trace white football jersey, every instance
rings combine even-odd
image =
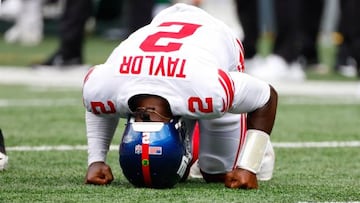
[[[84,81],[83,90],[84,105],[88,111],[86,115],[86,120],[88,144],[88,164],[98,161],[105,161],[107,152],[119,119],[128,117],[131,110],[128,103],[129,99],[138,94],[151,94],[161,96],[169,102],[173,115],[182,116],[191,136],[196,122],[198,120],[200,145],[191,147],[193,152],[198,150],[199,166],[202,171],[213,174],[231,171],[235,165],[246,131],[246,113],[251,112],[265,105],[270,96],[270,89],[269,85],[242,72],[244,68],[243,49],[241,43],[233,33],[231,29],[199,8],[183,4],[177,4],[164,10],[157,15],[150,24],[136,31],[119,45],[111,54],[104,64],[99,65],[90,70]]]
[[[105,63],[92,69],[85,80],[83,89],[84,103],[88,111],[102,115],[112,115],[126,118],[130,111],[127,101],[133,96],[139,94],[152,94],[160,96],[168,100],[173,114],[187,118],[202,119],[220,118],[225,112],[238,113],[249,112],[265,104],[269,97],[269,86],[265,83],[255,79],[241,72],[243,68],[243,49],[241,43],[226,25],[208,14],[201,9],[183,4],[177,4],[158,14],[151,23],[135,32],[119,45],[111,54]]]

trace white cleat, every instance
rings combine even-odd
[[[265,81],[270,83],[279,82],[301,82],[305,80],[306,76],[301,64],[298,62],[294,62],[289,64],[281,57],[277,55],[271,54],[264,59],[262,63],[258,63],[257,67],[251,70],[247,69],[248,74]]]
[[[200,171],[198,160],[196,160],[193,164],[190,169],[189,176],[187,177],[194,179],[196,179],[203,178],[203,177]]]
[[[23,4],[22,0],[7,0],[2,3],[0,7],[1,7],[0,12],[0,19],[5,20],[11,21],[15,20],[20,13],[22,9]]]
[[[261,67],[259,67],[250,72],[249,74],[260,79],[270,83],[272,82],[276,82],[280,81],[288,75],[288,66],[284,59],[283,60],[280,56],[274,55],[268,55],[264,60],[264,62]]]
[[[265,60],[265,58],[259,55],[256,55],[251,58],[245,59],[245,73],[247,73],[251,75],[254,73],[255,73],[264,66]]]
[[[289,65],[289,69],[288,71],[289,73],[287,79],[291,82],[302,82],[306,80],[306,75],[301,64],[298,62],[294,62]]]

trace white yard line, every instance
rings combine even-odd
[[[360,97],[353,97],[335,96],[329,97],[321,96],[323,97],[315,96],[293,96],[289,97],[280,97],[278,102],[282,105],[333,105],[360,105]]]
[[[360,98],[360,82],[350,81],[345,82],[335,81],[312,81],[308,80],[303,82],[278,82],[272,84],[278,92],[281,97],[281,95],[300,96],[325,96],[346,97],[353,97]]]
[[[360,141],[325,141],[321,142],[278,142],[272,143],[275,148],[329,148],[348,147],[360,147]]]
[[[37,107],[60,106],[73,106],[82,105],[81,97],[77,98],[78,99],[72,98],[67,98],[55,99],[51,98],[31,99],[8,99],[0,97],[0,108],[13,107]],[[360,97],[333,97],[329,98],[325,97],[302,97],[296,96],[298,97],[286,97],[279,100],[282,105],[360,105]]]
[[[83,104],[81,99],[70,98],[54,99],[4,99],[0,98],[0,108],[13,107],[39,107],[62,106],[78,106]],[[281,98],[281,104],[284,105],[360,105],[360,98],[334,98],[330,99],[314,98],[299,98],[297,97],[295,98]]]
[[[21,85],[55,87],[66,87],[81,88],[84,76],[86,75],[87,69],[83,67],[76,68],[72,69],[63,70],[57,69],[32,69],[28,67],[0,67],[0,84],[8,84],[17,85],[17,84]]]
[[[327,141],[323,142],[274,142],[272,143],[275,148],[328,148],[351,147],[360,147],[360,141]],[[45,146],[17,146],[7,147],[6,150],[9,151],[63,151],[78,150],[82,151],[83,150],[87,150],[87,146],[85,145],[65,145],[51,146],[47,146],[43,145]],[[119,149],[119,145],[111,145],[109,149],[113,151]]]
[[[318,99],[314,98],[311,102],[307,99],[290,99],[286,98],[280,101],[289,105],[296,104],[341,104],[348,105],[359,104],[360,92],[360,82],[344,82],[322,81],[306,81],[301,83],[274,83],[273,85],[277,90],[279,95],[300,96],[312,96],[321,98],[327,97],[330,99]],[[33,86],[37,89],[42,87],[75,88],[80,89],[84,75],[86,74],[86,69],[82,68],[66,70],[32,70],[28,68],[20,67],[0,67],[0,84],[17,84]],[[22,100],[0,98],[0,107],[19,106],[51,106],[58,105],[63,106],[78,105],[79,101],[75,99],[69,98],[55,100],[53,99],[20,99]],[[329,142],[283,142],[273,143],[275,148],[313,148],[346,147],[360,147],[360,141]],[[62,145],[60,146],[20,146],[6,147],[10,151],[54,151],[77,150],[87,150],[87,145],[78,145],[74,146],[68,145]],[[112,145],[110,150],[118,150],[118,146]]]
[[[55,106],[73,106],[82,105],[82,100],[80,99],[67,98],[65,99],[0,99],[0,108],[3,107],[35,107],[40,106],[38,107]]]

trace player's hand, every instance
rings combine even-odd
[[[85,183],[88,184],[103,185],[110,184],[113,180],[114,179],[113,176],[111,169],[108,165],[103,162],[93,162],[88,168],[88,170],[85,179]]]
[[[256,189],[258,188],[258,184],[256,176],[257,175],[247,170],[239,168],[237,168],[232,171],[227,173],[225,177],[225,186],[229,188],[251,189]]]

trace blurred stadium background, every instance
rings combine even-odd
[[[1,34],[11,27],[14,22],[8,19],[1,19],[1,9],[0,12],[0,83],[45,83],[65,85],[80,84],[80,79],[86,70],[82,69],[72,69],[58,73],[59,70],[34,70],[29,67],[32,64],[42,62],[56,49],[58,44],[57,31],[57,22],[63,8],[64,0],[51,0],[43,6],[44,22],[44,39],[38,44],[31,46],[26,46],[20,43],[8,43]],[[325,1],[325,7],[319,35],[318,48],[321,63],[325,65],[327,72],[319,74],[310,70],[307,71],[307,79],[306,83],[300,84],[286,84],[287,85],[276,84],[280,92],[284,91],[288,93],[297,94],[296,91],[304,92],[309,91],[315,94],[315,89],[320,94],[335,94],[339,92],[346,92],[350,95],[354,96],[359,95],[360,89],[356,78],[351,78],[345,77],[334,72],[334,60],[336,51],[337,35],[335,31],[338,18],[338,4],[337,0]],[[84,45],[84,61],[88,66],[102,63],[116,46],[120,43],[118,36],[122,29],[126,29],[126,4],[127,0],[120,1],[112,0],[108,0],[100,6],[101,0],[94,0],[95,9],[93,17],[88,20],[86,41]],[[233,0],[202,0],[201,7],[230,26],[241,37],[243,35],[241,24],[237,19]],[[258,0],[260,3],[260,25],[263,36],[259,42],[259,50],[260,54],[265,55],[269,54],[272,46],[272,38],[274,30],[274,20],[272,14],[271,5],[272,0]],[[157,7],[153,10],[160,10],[165,7],[170,5],[172,1],[164,0],[158,0]],[[50,80],[43,74],[57,74]],[[332,81],[343,82],[342,85],[335,85],[331,87]],[[190,0],[178,0],[178,2],[193,2]],[[330,88],[321,88],[328,84]],[[20,0],[5,0],[8,1],[22,1]]]

